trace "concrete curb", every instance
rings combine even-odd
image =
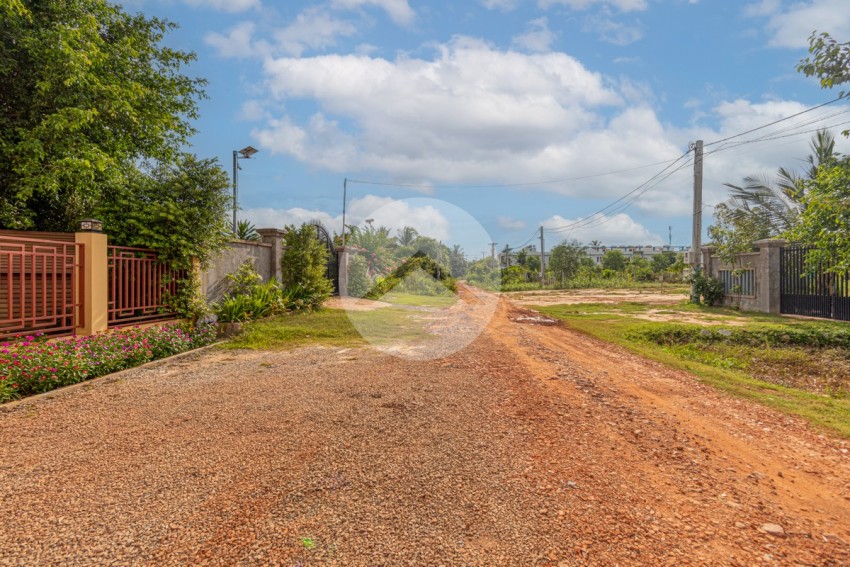
[[[76,390],[116,381],[123,378],[131,373],[139,370],[153,367],[206,351],[227,341],[218,341],[208,345],[149,362],[130,368],[95,378],[27,397],[0,405],[0,413],[9,413],[29,404],[52,399],[59,396],[64,396]]]

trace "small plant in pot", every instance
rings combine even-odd
[[[246,295],[237,295],[232,297],[226,297],[214,306],[214,312],[217,317],[219,325],[219,336],[227,338],[237,335],[242,332],[242,324],[251,319],[251,313],[254,307],[253,302],[251,297]]]

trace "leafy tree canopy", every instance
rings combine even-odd
[[[625,271],[627,260],[625,256],[620,250],[613,249],[605,252],[601,262],[604,269],[620,272]]]
[[[576,240],[571,242],[564,242],[553,247],[550,254],[549,264],[548,268],[554,275],[560,278],[570,279],[576,275],[580,266],[581,258],[586,255],[582,245]]]
[[[815,248],[807,254],[807,261],[812,265],[821,264],[837,274],[850,274],[850,212],[850,158],[845,157],[831,165],[820,168],[815,179],[806,183],[807,189],[804,201],[806,206],[801,214],[799,223],[789,232],[788,237]]]
[[[192,258],[197,258],[204,267],[215,252],[223,249],[232,234],[227,212],[231,204],[229,192],[229,178],[214,160],[200,160],[186,153],[173,165],[160,164],[149,172],[130,170],[126,183],[106,188],[94,214],[103,221],[111,242],[129,246],[149,247],[158,251],[161,258],[177,266],[188,267]]]
[[[850,82],[850,42],[839,43],[827,33],[820,33],[814,32],[809,38],[809,50],[810,56],[802,60],[797,67],[797,71],[803,73],[807,76],[816,76],[819,80],[822,87],[829,89]],[[849,92],[841,91],[839,97],[845,97]]]
[[[187,77],[180,70],[195,58],[194,54],[173,50],[160,44],[165,34],[176,26],[164,20],[129,14],[105,0],[15,0],[4,5],[0,41],[0,227],[51,230],[73,230],[80,217],[89,216],[106,193],[136,180],[136,164],[145,161],[174,165],[182,159],[180,149],[194,132],[189,120],[197,118],[197,100],[203,97],[204,80]]]

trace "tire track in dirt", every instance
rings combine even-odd
[[[845,564],[850,558],[850,475],[845,442],[820,435],[802,421],[754,404],[730,398],[698,383],[692,376],[640,358],[619,348],[558,325],[517,324],[514,319],[532,320],[540,314],[503,301],[489,333],[551,390],[571,401],[575,432],[588,438],[585,449],[594,453],[610,471],[619,471],[623,491],[641,494],[646,502],[655,494],[656,510],[674,526],[683,526],[687,533],[700,533],[707,556],[716,559],[746,556],[751,560],[796,560],[814,564]],[[786,532],[783,537],[772,537],[758,531],[765,524],[780,524]],[[557,462],[562,447],[548,447],[547,458]]]

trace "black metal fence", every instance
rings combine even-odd
[[[784,314],[791,314],[850,321],[850,275],[841,276],[828,271],[829,265],[807,265],[806,256],[811,248],[800,246],[783,247],[780,253],[780,311]]]

